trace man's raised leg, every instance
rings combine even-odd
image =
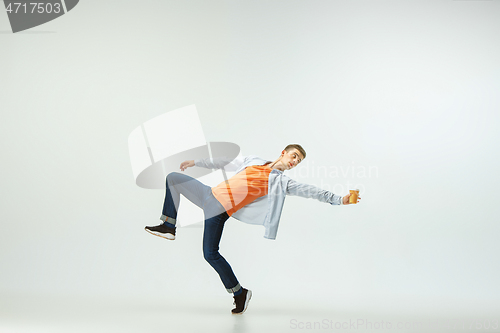
[[[160,218],[164,223],[160,225],[151,227],[145,227],[146,231],[152,234],[166,239],[173,240],[175,239],[177,213],[180,200],[180,194],[182,194],[189,200],[199,207],[203,207],[203,201],[210,188],[194,178],[177,172],[173,172],[166,176],[166,191],[162,213]]]

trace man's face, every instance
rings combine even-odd
[[[288,171],[296,166],[302,161],[303,157],[301,153],[297,150],[297,149],[293,148],[288,151],[284,150],[282,152],[282,158],[281,160]]]

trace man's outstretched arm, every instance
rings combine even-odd
[[[322,202],[329,203],[333,205],[346,205],[350,204],[349,201],[350,194],[345,195],[344,197],[337,195],[332,192],[328,191],[312,185],[297,182],[292,179],[288,182],[287,191],[287,195],[300,196],[306,198],[310,198],[318,200]],[[358,197],[358,203],[360,198]]]

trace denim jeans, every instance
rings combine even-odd
[[[237,292],[241,287],[232,269],[227,261],[219,254],[219,246],[225,222],[229,217],[224,208],[214,196],[210,187],[191,177],[180,173],[173,172],[166,176],[166,193],[162,213],[161,220],[171,227],[175,227],[181,194],[197,206],[203,209],[205,218],[204,224],[203,245],[203,252],[205,260],[217,271],[226,289],[230,293]]]

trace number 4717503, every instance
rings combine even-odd
[[[40,13],[38,14],[46,13],[50,14],[51,13],[56,13],[56,14],[61,12],[61,4],[57,3],[51,4],[53,3],[9,3],[7,7],[6,6],[6,10],[10,15],[13,11],[15,14],[20,13]]]

